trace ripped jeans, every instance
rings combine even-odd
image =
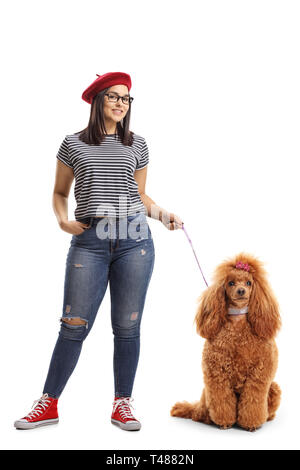
[[[147,291],[154,265],[155,253],[151,231],[144,213],[115,219],[90,217],[79,221],[90,224],[82,234],[72,236],[66,263],[63,309],[59,334],[52,356],[43,392],[54,398],[58,398],[62,392],[78,361],[84,341],[92,327],[109,282],[111,305],[111,321],[114,340],[114,350],[113,363],[115,396],[131,396],[135,376],[138,363],[140,347],[140,325]],[[80,319],[82,324],[78,325],[68,323],[68,319]]]

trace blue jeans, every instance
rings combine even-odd
[[[151,231],[144,212],[136,215],[115,219],[109,217],[81,219],[83,223],[89,223],[89,228],[79,235],[73,235],[67,257],[65,277],[63,309],[59,334],[52,356],[43,392],[54,398],[58,398],[62,392],[78,361],[84,340],[92,327],[109,282],[111,303],[111,320],[114,339],[114,352],[113,363],[115,396],[131,396],[135,376],[138,363],[140,347],[140,325],[147,291],[154,265],[155,253]],[[80,319],[83,324],[77,325],[65,322],[69,319]]]

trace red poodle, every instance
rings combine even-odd
[[[183,417],[206,423],[214,423],[224,430],[236,424],[249,431],[256,430],[265,422],[273,419],[280,402],[281,391],[278,385],[273,381],[278,363],[278,353],[274,338],[281,325],[278,304],[269,284],[261,262],[249,254],[242,253],[232,259],[226,260],[216,268],[212,285],[206,289],[198,299],[199,303],[195,319],[198,334],[207,339],[204,346],[202,360],[205,387],[200,400],[194,403],[178,402],[171,409],[171,416]]]

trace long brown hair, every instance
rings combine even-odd
[[[86,128],[76,133],[81,141],[90,145],[100,145],[104,139],[106,134],[103,107],[105,94],[109,89],[110,87],[99,92],[93,99],[91,105],[89,122]],[[131,146],[133,142],[133,132],[129,131],[131,108],[131,103],[129,103],[129,108],[122,121],[117,123],[117,134],[124,145]]]

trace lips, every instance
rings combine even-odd
[[[121,110],[113,109],[112,111],[117,114],[122,114],[122,111]]]

